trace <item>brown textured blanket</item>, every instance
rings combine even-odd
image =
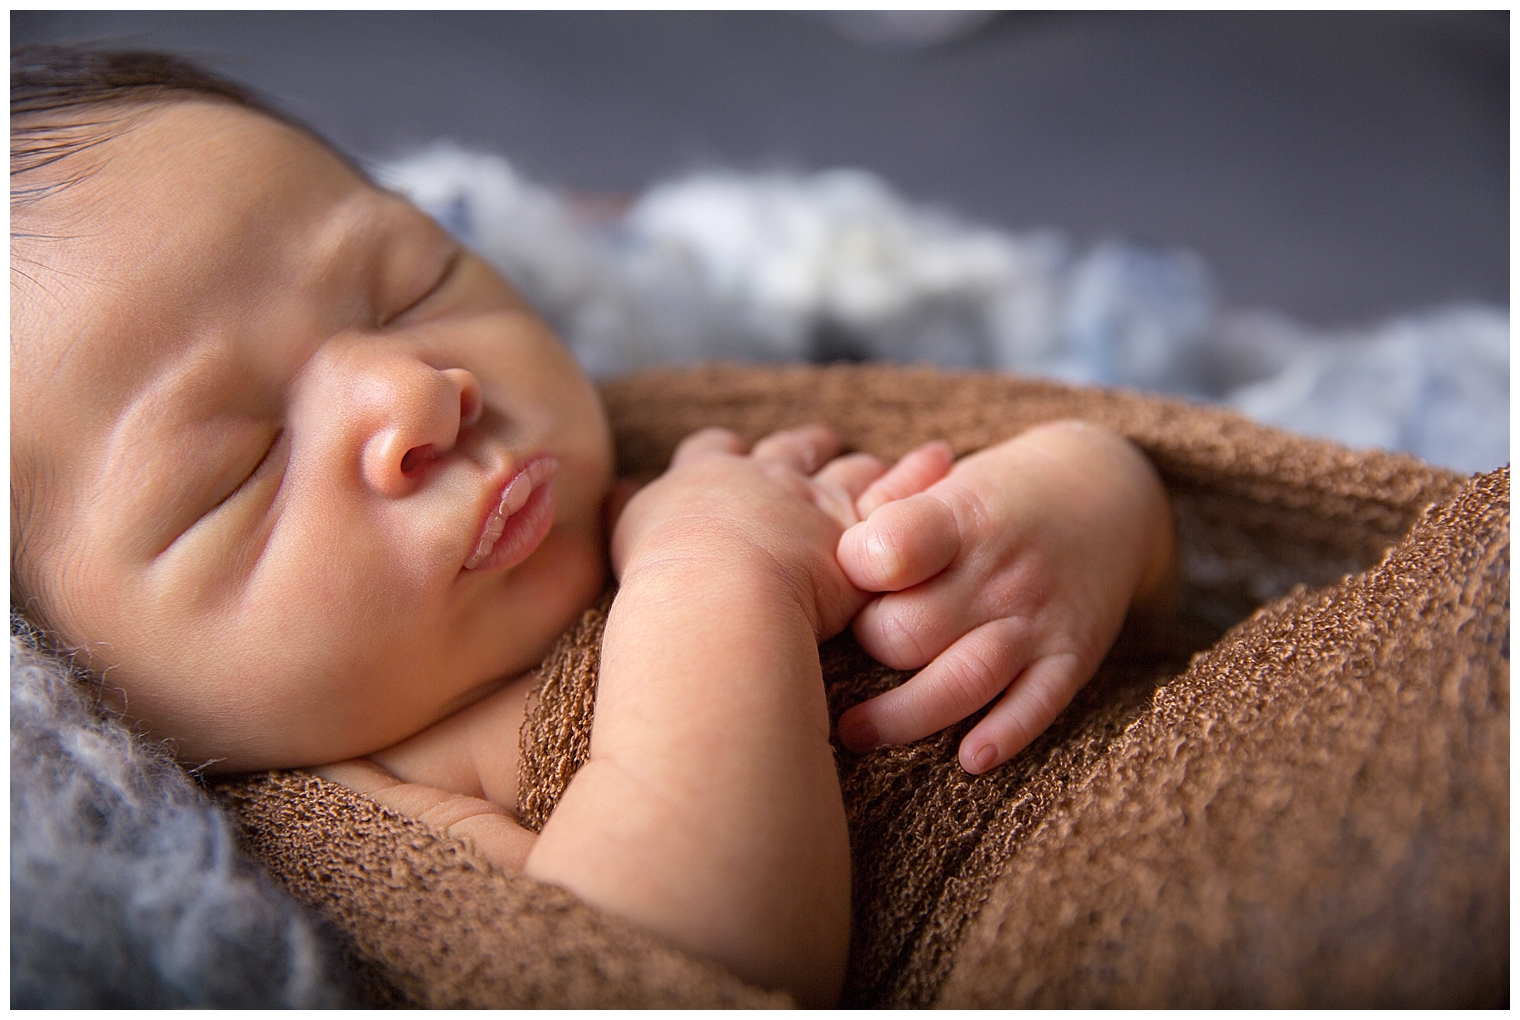
[[[1256,426],[1228,412],[1138,394],[1076,389],[1011,377],[880,367],[762,369],[719,366],[643,374],[603,386],[624,476],[654,475],[684,434],[721,423],[752,439],[783,425],[825,420],[853,447],[890,458],[929,438],[946,437],[961,455],[1053,417],[1085,417],[1131,438],[1152,458],[1168,487],[1177,519],[1184,593],[1176,626],[1124,642],[1051,729],[1016,759],[982,778],[960,772],[954,748],[973,720],[911,746],[838,757],[854,862],[854,936],[844,1004],[864,1006],[1502,1005],[1508,998],[1508,469],[1465,480],[1403,456],[1351,451]],[[254,854],[297,895],[337,923],[381,1002],[444,1006],[779,1005],[787,1001],[669,947],[553,888],[490,868],[463,843],[303,773],[275,773],[221,785]],[[590,610],[547,657],[524,731],[521,802],[529,822],[541,823],[584,756],[592,718],[602,609]],[[865,657],[846,635],[821,649],[833,713],[903,679]]]

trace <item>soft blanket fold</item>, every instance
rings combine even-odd
[[[1054,417],[1084,417],[1131,437],[1159,466],[1177,514],[1184,593],[1176,627],[1118,649],[1050,730],[1015,760],[983,778],[961,773],[953,749],[972,720],[911,746],[838,757],[852,836],[855,920],[846,1005],[1493,1005],[1507,998],[1508,469],[1464,481],[1407,457],[1352,451],[1259,427],[1224,411],[1130,393],[1078,389],[1002,376],[874,367],[759,369],[722,366],[643,374],[603,386],[624,476],[654,475],[686,432],[720,423],[752,439],[783,425],[825,420],[853,447],[890,457],[937,436],[964,453]],[[428,1005],[772,1005],[784,1001],[663,945],[549,887],[490,869],[463,844],[313,777],[285,772],[222,786],[252,850],[295,894],[344,927],[383,994]],[[540,825],[586,752],[605,605],[584,615],[547,658],[522,736],[524,818]],[[842,637],[821,649],[832,713],[902,680]]]

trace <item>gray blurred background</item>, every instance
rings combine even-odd
[[[176,50],[250,84],[357,156],[383,159],[438,137],[503,153],[529,176],[577,191],[632,195],[654,180],[702,167],[814,169],[847,164],[873,170],[906,195],[1006,229],[1057,226],[1079,243],[1115,235],[1193,248],[1210,264],[1228,305],[1276,308],[1316,327],[1351,325],[1450,300],[1508,303],[1508,13],[1004,13],[915,37],[855,18],[791,12],[149,13],[72,11],[11,13],[12,42],[67,41]]]

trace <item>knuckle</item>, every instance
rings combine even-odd
[[[980,647],[972,646],[961,650],[947,665],[945,676],[946,683],[954,692],[959,703],[970,709],[982,706],[1001,688],[1003,681],[998,664]]]
[[[1047,660],[1026,671],[1020,678],[1015,693],[1016,697],[1010,696],[998,722],[998,727],[1010,742],[1008,746],[1014,750],[1021,749],[1037,739],[1069,704],[1074,690],[1069,683],[1069,663]]]
[[[1052,719],[1057,715],[1062,707],[1055,693],[1047,688],[1040,687],[1031,692],[1032,711],[1028,720],[1027,728],[1033,730],[1036,724],[1043,724]],[[1031,740],[1036,733],[1030,733]]]
[[[729,430],[716,427],[707,427],[688,435],[679,442],[675,452],[677,457],[700,450],[717,447],[737,447],[741,444],[738,436]]]
[[[1040,730],[1034,726],[1024,714],[1013,714],[1003,721],[1001,732],[996,734],[1000,748],[1004,748],[1004,753],[1013,753],[1026,747],[1039,735]]]
[[[897,613],[887,613],[884,620],[884,631],[889,645],[901,661],[913,661],[921,649],[913,631],[905,625]]]
[[[1045,660],[1044,667],[1034,679],[1032,694],[1040,712],[1040,718],[1047,721],[1055,718],[1069,703],[1076,689],[1078,664],[1075,655],[1063,654]]]
[[[924,662],[922,646],[911,627],[907,626],[896,609],[878,602],[869,622],[868,633],[873,638],[877,653],[888,665],[901,669],[914,668]]]
[[[901,559],[896,546],[895,536],[889,527],[870,528],[864,539],[864,552],[874,579],[885,588],[891,586],[901,571]]]
[[[980,586],[979,600],[989,614],[1000,617],[1034,619],[1050,604],[1054,595],[1057,580],[1044,554],[1038,549],[1025,549],[1020,555],[1007,559],[993,559],[987,565],[983,582]]]
[[[881,462],[874,456],[864,453],[854,453],[841,456],[830,462],[827,468],[852,476],[864,478],[879,474],[881,467]]]
[[[854,522],[850,498],[838,485],[830,483],[820,483],[815,481],[813,486],[814,502],[821,510],[843,528]]]

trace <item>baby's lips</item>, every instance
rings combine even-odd
[[[545,455],[531,460],[511,478],[502,491],[497,505],[488,515],[475,549],[464,564],[466,570],[474,569],[488,558],[505,531],[512,517],[522,510],[534,494],[557,474],[558,462],[553,456]]]

